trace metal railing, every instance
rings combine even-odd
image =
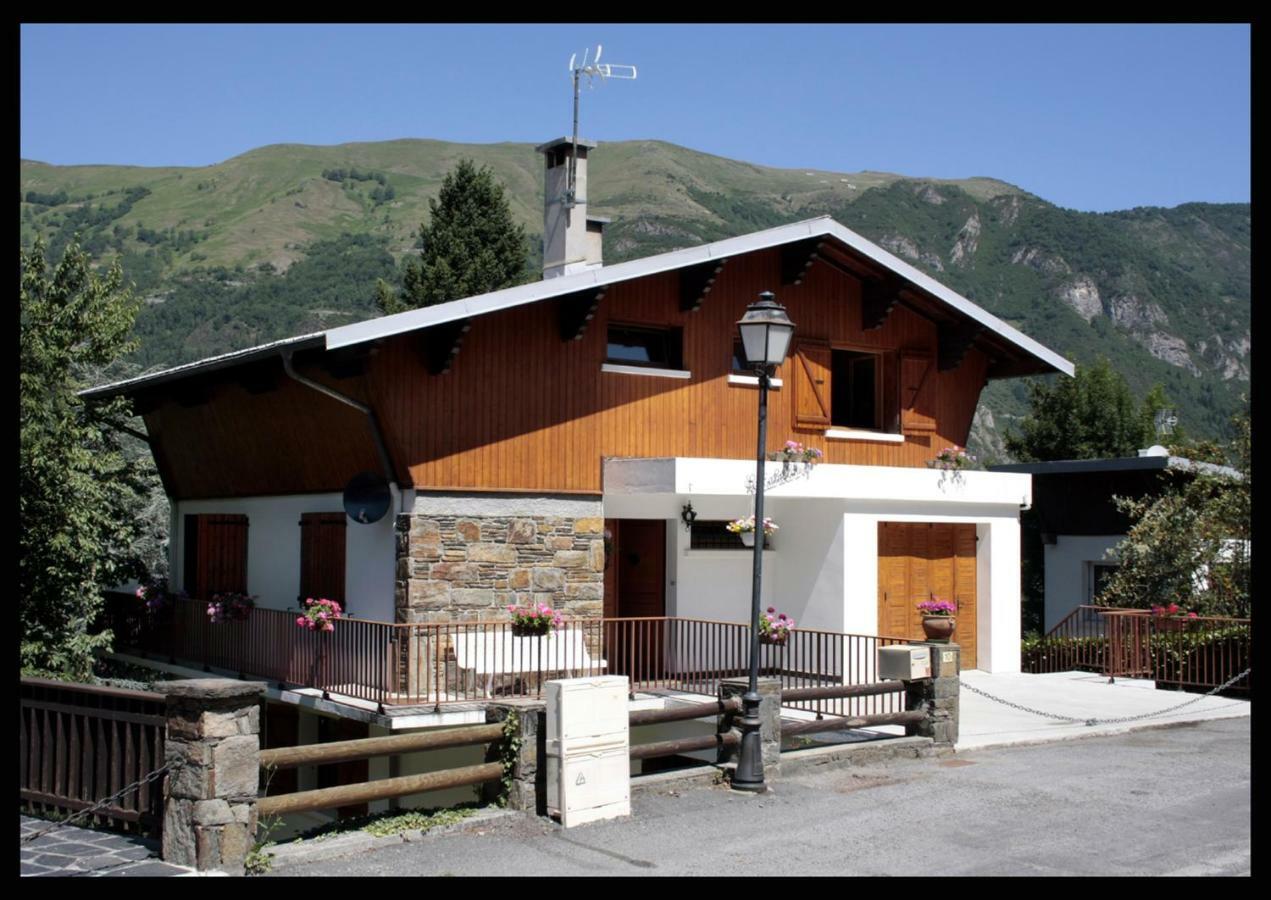
[[[1252,650],[1252,620],[1220,617],[1186,617],[1155,615],[1151,611],[1082,605],[1063,619],[1042,640],[1025,644],[1022,662],[1023,671],[1037,674],[1078,670],[1092,671],[1111,677],[1149,677],[1160,684],[1188,688],[1213,688],[1249,667]],[[1230,690],[1251,693],[1251,676],[1235,684]]]
[[[747,675],[751,632],[747,624],[672,617],[572,619],[541,637],[518,634],[510,622],[452,622],[397,624],[342,617],[332,632],[309,631],[296,625],[297,612],[255,608],[245,620],[211,623],[202,601],[179,599],[154,615],[133,596],[119,593],[108,598],[108,622],[116,632],[116,647],[154,657],[268,680],[283,686],[301,686],[384,705],[439,705],[507,698],[541,698],[547,679],[612,674],[628,676],[632,691],[667,691],[715,696],[721,679]],[[760,675],[780,677],[784,688],[876,682],[877,648],[903,639],[800,629],[792,632],[784,645],[761,644]],[[810,701],[798,708],[831,715],[860,715],[895,711],[889,697]]]

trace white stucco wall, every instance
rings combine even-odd
[[[765,513],[781,526],[764,557],[763,603],[793,616],[800,627],[866,635],[878,635],[878,524],[885,521],[975,524],[977,528],[977,666],[989,672],[1019,672],[1020,604],[1019,509],[1031,501],[1031,475],[968,471],[955,476],[928,469],[820,465],[807,477],[793,479],[765,491]],[[737,622],[748,621],[752,571],[750,554],[734,551],[692,551],[678,517],[683,504],[691,500],[700,520],[732,519],[751,513],[753,500],[744,487],[754,465],[732,460],[671,459],[606,461],[604,515],[615,518],[666,518],[675,526],[674,583],[668,593],[668,614]],[[769,478],[781,467],[772,464]]]
[[[1074,535],[1058,535],[1055,544],[1044,544],[1044,630],[1048,631],[1080,605],[1088,602],[1086,595],[1086,564],[1090,562],[1114,562],[1112,551],[1125,535],[1078,536]]]
[[[174,584],[183,588],[185,515],[211,513],[240,514],[248,516],[248,589],[262,608],[283,609],[296,607],[300,580],[300,517],[302,513],[343,511],[342,495],[335,493],[188,501],[176,502],[175,529],[170,558]],[[349,521],[346,528],[346,604],[350,616],[389,622],[394,621],[395,557],[394,515],[392,510],[377,522],[364,525]]]

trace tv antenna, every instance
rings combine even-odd
[[[594,78],[599,77],[603,81],[609,78],[616,78],[626,80],[635,80],[637,76],[636,66],[600,63],[603,46],[598,44],[594,58],[589,60],[590,48],[585,50],[580,62],[575,54],[571,55],[569,65],[573,86],[573,117],[572,152],[568,166],[565,208],[573,208],[576,204],[576,162],[578,150],[580,76],[587,76],[589,87],[594,87]]]

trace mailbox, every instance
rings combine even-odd
[[[881,647],[878,651],[878,673],[880,680],[898,680],[907,681],[932,678],[930,647],[901,646]]]

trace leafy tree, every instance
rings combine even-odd
[[[43,241],[38,239],[30,251],[20,252],[20,432],[18,590],[23,669],[87,678],[95,649],[109,646],[110,633],[90,633],[102,602],[102,586],[117,584],[142,573],[133,546],[142,527],[134,515],[145,487],[143,469],[124,460],[117,430],[130,413],[125,399],[87,406],[76,394],[88,369],[107,365],[131,348],[129,336],[139,304],[122,285],[122,272],[116,263],[102,279],[91,271],[87,256],[73,242],[51,273]]]
[[[1156,442],[1155,415],[1167,403],[1160,385],[1154,387],[1140,406],[1136,403],[1124,378],[1114,370],[1106,359],[1100,358],[1092,367],[1077,366],[1074,377],[1051,384],[1037,382],[1030,385],[1031,412],[1021,423],[1021,432],[1008,432],[1005,442],[1008,451],[1024,462],[1072,459],[1091,459],[1132,456],[1139,450]]]
[[[1126,608],[1144,608],[1172,603],[1203,615],[1251,616],[1250,578],[1251,562],[1251,493],[1250,416],[1247,409],[1233,420],[1236,436],[1229,449],[1237,476],[1199,467],[1194,471],[1167,470],[1168,482],[1163,494],[1141,499],[1117,498],[1118,507],[1132,517],[1134,524],[1117,551],[1121,564],[1097,598],[1099,603]],[[1178,452],[1189,458],[1201,455],[1178,447]]]
[[[527,240],[524,227],[514,223],[503,187],[497,183],[488,165],[478,170],[472,160],[463,160],[445,177],[438,198],[430,200],[430,224],[420,225],[420,259],[409,261],[403,276],[403,288],[395,296],[389,284],[381,280],[377,286],[377,304],[385,314],[447,302],[520,284],[525,280]]]

